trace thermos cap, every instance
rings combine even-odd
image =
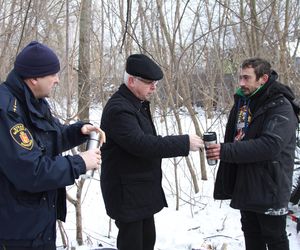
[[[101,134],[94,131],[92,131],[89,135],[90,140],[99,140],[100,135]]]
[[[204,132],[203,135],[203,140],[206,141],[212,141],[216,140],[216,132]]]

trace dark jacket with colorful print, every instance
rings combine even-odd
[[[130,222],[148,218],[159,211],[167,205],[164,193],[161,185],[162,177],[161,162],[163,158],[188,155],[189,151],[189,139],[188,135],[167,136],[164,137],[157,135],[151,116],[148,101],[143,102],[133,95],[126,85],[122,84],[119,89],[111,98],[108,102],[103,111],[101,123],[101,128],[106,132],[106,142],[101,149],[102,156],[101,175],[101,187],[107,213],[111,218],[125,222]]]
[[[294,103],[294,95],[288,87],[276,81],[277,77],[277,73],[273,71],[268,82],[260,90],[250,97],[245,97],[239,94],[235,94],[235,103],[230,113],[225,135],[225,143],[221,144],[221,148],[220,163],[215,184],[214,197],[217,199],[231,199],[231,207],[242,210],[250,211],[274,215],[278,215],[286,213],[291,190],[296,138],[296,130],[298,123],[297,114],[299,109]],[[240,141],[234,141],[238,133],[237,125],[241,109],[241,103],[246,103],[247,112],[251,119],[245,119],[244,134]]]
[[[66,213],[65,186],[73,184],[75,179],[86,171],[85,163],[80,156],[60,156],[62,152],[82,143],[88,138],[81,133],[82,122],[68,126],[64,126],[51,115],[46,99],[35,99],[32,93],[25,83],[12,71],[5,82],[0,85],[0,194],[0,246],[38,246],[48,244],[55,244],[56,218],[64,220]]]

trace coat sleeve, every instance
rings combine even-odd
[[[89,136],[88,135],[84,135],[81,133],[81,129],[83,125],[88,123],[80,121],[70,125],[65,125],[61,124],[59,120],[56,118],[54,118],[54,122],[55,122],[57,127],[60,129],[61,133],[61,141],[62,149],[61,153],[77,146],[87,141],[87,140]]]
[[[261,134],[258,138],[235,142],[233,143],[227,143],[221,144],[221,155],[220,159],[225,162],[236,163],[250,163],[269,160],[277,160],[280,153],[285,147],[293,146],[293,140],[295,140],[295,133],[297,125],[297,118],[290,103],[284,98],[279,101],[280,103],[270,110],[265,119]]]
[[[109,108],[106,113],[102,117],[102,128],[111,139],[124,150],[133,155],[146,158],[164,158],[180,156],[187,156],[189,152],[189,139],[188,135],[184,135],[164,136],[166,137],[159,136],[149,133],[145,133],[137,117],[136,111],[122,107],[122,105],[118,105],[117,107]],[[151,121],[147,122],[149,126]]]
[[[79,175],[85,173],[86,169],[83,159],[79,155],[71,156],[60,156],[50,157],[46,155],[42,148],[40,148],[35,141],[31,133],[21,121],[20,119],[16,119],[10,114],[0,109],[0,146],[1,150],[0,159],[0,174],[5,175],[8,180],[17,188],[15,189],[31,192],[39,192],[64,187],[73,184],[75,179],[79,177]]]

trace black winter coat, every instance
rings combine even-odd
[[[230,113],[225,135],[225,143],[221,145],[221,150],[220,163],[215,184],[214,197],[217,199],[232,199],[230,204],[233,208],[261,213],[266,213],[273,209],[286,211],[291,191],[296,138],[296,130],[298,123],[296,114],[299,110],[297,106],[293,103],[294,96],[289,88],[276,81],[277,73],[273,72],[268,82],[266,83],[264,88],[251,98],[252,105],[250,107],[253,115],[244,139],[233,143],[238,110],[237,105],[240,96],[235,95],[235,104]]]
[[[156,213],[166,206],[167,204],[161,184],[162,179],[161,162],[162,158],[188,155],[189,151],[189,139],[188,135],[169,136],[163,137],[157,136],[156,131],[151,118],[148,101],[142,102],[132,94],[125,84],[122,84],[117,92],[110,99],[104,109],[101,122],[101,128],[105,131],[107,140],[101,149],[102,156],[101,177],[101,187],[107,213],[111,218],[125,222],[130,222],[146,218]]]
[[[63,125],[51,115],[47,102],[43,99],[35,99],[32,93],[25,83],[12,71],[9,75],[5,83],[0,85],[0,187],[0,246],[29,246],[39,246],[47,244],[55,244],[56,232],[56,219],[64,220],[66,215],[65,186],[73,184],[75,179],[86,171],[85,163],[80,156],[59,156],[62,152],[82,143],[88,138],[81,133],[82,122],[67,126]]]

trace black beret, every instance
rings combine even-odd
[[[143,54],[132,54],[127,58],[126,67],[126,72],[131,75],[134,76],[140,77],[147,80],[159,80],[163,78],[163,73],[160,67],[151,59],[147,56]]]

